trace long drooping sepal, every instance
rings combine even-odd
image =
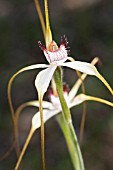
[[[84,89],[82,83],[83,85],[83,82],[87,76],[87,74],[83,73],[85,74],[80,75],[82,76],[80,77],[72,88],[70,92],[69,93],[69,100],[71,101],[76,95],[78,91],[78,90],[82,84],[82,89],[83,89]],[[84,132],[85,123],[86,115],[86,104],[84,101],[83,106],[83,111],[81,120],[80,129],[80,136],[79,134],[80,138],[79,136],[80,144],[81,145],[82,145]],[[95,65],[99,60],[99,59],[100,58],[96,57],[92,60],[91,64]],[[81,92],[85,94],[83,90],[81,90],[83,91]],[[72,58],[71,60],[73,61]]]
[[[113,103],[103,99],[97,97],[85,95],[86,94],[80,94],[76,96],[73,101],[73,106],[75,101],[76,105],[79,104],[83,103],[85,101],[96,101],[110,106],[113,107]]]
[[[18,122],[19,116],[23,109],[25,109],[27,107],[33,106],[39,108],[39,101],[35,100],[33,101],[31,101],[24,103],[18,107],[16,111],[15,112],[15,121]],[[53,108],[53,106],[50,102],[44,101],[43,100],[42,105],[44,109],[48,109],[52,110]]]
[[[15,114],[12,102],[11,94],[11,90],[12,84],[15,78],[21,73],[25,71],[31,70],[39,68],[46,68],[49,66],[45,64],[36,64],[34,65],[28,66],[23,68],[14,74],[9,81],[8,86],[8,93],[7,91],[8,95],[8,100],[11,112],[11,115],[14,127],[14,135],[15,147],[17,156],[19,156],[19,148],[17,144],[17,137],[18,139],[16,132],[16,125],[15,118]]]
[[[69,153],[70,153],[73,165],[75,170],[84,170],[84,165],[81,152],[79,146],[75,132],[73,127],[70,111],[68,107],[64,97],[63,95],[62,80],[62,76],[61,69],[58,67],[55,72],[54,75],[54,79],[55,81],[58,94],[62,109],[62,113],[63,113],[61,117],[61,119],[59,119],[61,128],[62,128],[67,143],[69,149]],[[65,131],[66,128],[66,133]],[[70,145],[71,142],[71,147]],[[62,122],[63,120],[63,124]]]
[[[49,17],[48,8],[48,4],[47,0],[44,0],[45,12],[46,26],[46,47],[47,49],[49,45],[52,41],[52,33],[50,27]]]
[[[78,79],[72,88],[69,93],[69,100],[72,100],[76,95],[79,89],[82,84],[82,80],[83,81],[86,79],[87,75],[87,73],[86,75],[85,73],[80,76],[82,77]],[[95,65],[99,60],[97,57],[93,59],[91,63],[91,64]]]
[[[37,76],[35,80],[35,85],[38,93],[39,105],[40,116],[41,124],[41,140],[42,156],[42,162],[43,170],[47,169],[45,167],[45,158],[44,143],[44,126],[43,113],[43,109],[42,104],[44,93],[46,92],[50,82],[52,78],[54,72],[57,66],[55,65],[51,65],[50,67],[40,72]]]
[[[39,108],[39,101],[35,100],[36,101],[31,101],[24,103],[18,107],[16,111],[15,112],[15,120],[16,124],[15,131],[17,138],[18,136],[18,126],[19,116],[22,111],[27,107],[33,106]],[[44,109],[52,109],[53,111],[53,107],[51,103],[46,101],[43,101],[42,105]],[[19,149],[19,147],[18,138],[17,139],[17,143]],[[39,112],[38,115],[40,116]]]
[[[15,170],[18,170],[21,163],[23,157],[27,148],[30,141],[36,129],[40,127],[41,126],[40,115],[38,111],[33,117],[32,120],[32,124],[31,129],[29,133],[25,143],[22,150],[16,165],[15,168]],[[21,111],[22,108],[28,105],[30,104],[31,106],[31,103],[29,103],[31,102],[27,103],[27,105],[23,105],[21,106],[23,107],[19,107],[21,108],[17,110],[20,111]],[[44,110],[44,115],[49,111],[45,110]]]
[[[77,61],[73,61],[75,62],[70,62],[62,63],[62,66],[65,66],[70,68],[75,69],[86,74],[95,76],[103,82],[103,83],[108,89],[111,93],[113,96],[113,91],[109,84],[108,83],[101,74],[97,71],[96,67],[89,63]]]
[[[27,138],[22,150],[16,165],[15,168],[15,170],[18,170],[20,166],[22,160],[27,148],[29,143],[30,143],[30,141],[35,131],[39,128],[40,128],[41,124],[40,117],[40,113],[38,112],[33,116],[32,121],[32,126]],[[44,115],[44,123],[59,112],[59,110],[48,110],[44,109],[43,111]],[[31,103],[30,104],[31,106]],[[27,105],[26,106],[27,108]]]
[[[25,71],[36,69],[41,68],[45,68],[49,67],[49,65],[43,64],[36,64],[34,65],[28,66],[21,69],[13,75],[9,81],[8,86],[8,98],[10,109],[11,109],[12,117],[13,122],[15,122],[14,110],[11,97],[11,90],[12,84],[15,78],[21,73]]]
[[[42,125],[41,124],[40,115],[38,111],[33,117],[32,120],[32,126],[28,136],[22,150],[16,165],[15,170],[18,170],[21,163],[23,157],[27,148],[30,141],[32,137],[34,132],[35,132],[35,130],[41,126],[44,126]],[[45,162],[43,162],[43,170],[45,167]],[[47,110],[44,110],[44,114],[46,111]],[[43,160],[44,161],[45,161],[44,157]],[[40,110],[41,112],[41,109]],[[44,130],[43,131],[44,133]]]
[[[21,162],[26,150],[31,139],[35,130],[33,127],[32,127],[27,138],[23,148],[21,152],[18,160],[14,170],[19,170],[19,169]]]
[[[42,103],[43,99],[43,95],[39,96],[41,95],[38,93],[39,103],[39,109],[40,115],[41,129],[41,143],[42,157],[42,169],[45,170],[46,170],[45,161],[45,142],[44,129],[44,124],[43,111]]]

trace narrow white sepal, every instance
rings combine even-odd
[[[42,107],[45,108],[52,109],[53,107],[51,103],[47,101],[42,101]],[[37,100],[33,100],[35,101],[31,101],[24,104],[27,104],[29,106],[39,107],[39,101]]]
[[[76,96],[71,103],[73,106],[78,105],[84,102],[86,99],[84,94],[80,94]]]
[[[61,66],[65,66],[70,68],[75,69],[88,75],[92,75],[95,76],[103,82],[103,83],[108,89],[111,93],[113,96],[113,91],[109,84],[108,83],[104,78],[97,70],[95,66],[91,64],[86,62],[74,61],[72,62],[70,62],[62,63]]]
[[[86,62],[74,61],[72,62],[70,62],[62,63],[61,66],[65,66],[79,71],[89,75],[93,75],[96,76],[97,75],[97,71],[96,67],[91,64]]]
[[[46,64],[35,64],[33,65],[32,65],[25,67],[18,71],[18,73],[20,73],[24,71],[36,69],[41,68],[46,68],[50,66]]]
[[[43,96],[45,92],[46,92],[48,87],[53,75],[55,70],[57,66],[55,65],[50,65],[49,68],[45,69],[46,70],[40,71],[40,72],[37,76],[35,80],[35,85],[38,92],[40,96]]]
[[[113,107],[113,103],[108,101],[101,98],[96,97],[92,96],[90,96],[80,93],[82,94],[80,94],[76,96],[71,104],[73,104],[74,107],[74,102],[76,106],[77,105],[83,103],[85,101],[96,101],[110,106]]]
[[[33,100],[35,101],[30,101],[23,104],[18,107],[15,113],[18,112],[20,112],[27,107],[32,106],[40,108],[39,107],[39,101],[37,100]],[[42,101],[42,107],[45,109],[50,109],[50,110],[54,109],[53,105],[51,105],[53,104],[47,101]]]
[[[70,91],[68,95],[69,97],[69,101],[71,101],[74,97],[74,95],[75,97],[77,93],[79,88],[80,88],[80,87],[82,83],[82,81],[84,81],[87,76],[88,75],[84,73],[84,74],[81,75],[81,76],[76,82]],[[100,60],[98,59],[100,58],[96,57],[92,60],[91,64],[94,65]],[[69,56],[68,59],[70,59],[70,61],[74,61],[74,60],[72,57],[71,60]]]
[[[43,117],[44,123],[48,120],[54,116],[58,113],[60,112],[60,111],[56,109],[54,110],[48,110],[44,109],[43,112]],[[33,116],[32,121],[32,126],[34,129],[34,130],[39,128],[41,126],[40,117],[40,113],[38,112]]]

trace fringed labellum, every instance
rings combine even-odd
[[[68,45],[67,38],[65,36],[65,34],[62,38],[61,36],[61,43],[59,49],[55,41],[53,41],[48,45],[47,50],[44,45],[42,45],[40,41],[38,42],[39,46],[44,53],[45,56],[47,60],[50,64],[56,64],[60,62],[65,62],[67,59],[68,53],[69,51],[67,45]]]

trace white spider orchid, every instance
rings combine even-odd
[[[89,100],[91,101],[95,101],[103,103],[108,105],[112,107],[113,107],[113,103],[110,102],[106,100],[96,97],[86,95],[81,93],[81,94],[76,95],[78,91],[79,88],[86,77],[87,75],[82,73],[81,78],[79,78],[73,87],[68,94],[68,89],[66,84],[63,85],[64,96],[69,108],[71,108],[84,102]],[[45,101],[42,102],[43,110],[43,117],[44,123],[46,122],[54,116],[61,112],[62,112],[61,104],[60,103],[58,95],[57,97],[57,93],[54,95],[52,87],[49,91],[49,97],[51,102]],[[27,147],[30,141],[32,136],[36,129],[40,128],[41,124],[40,117],[40,113],[38,112],[33,116],[32,120],[32,124],[30,132],[26,141],[23,148],[17,163],[15,170],[17,169],[20,164]],[[19,107],[18,108],[15,113],[16,115],[16,123],[18,126],[18,121],[19,115],[24,108],[25,110],[25,107],[32,106],[39,108],[40,105],[38,101],[36,100],[37,101],[33,101],[27,102],[23,104]],[[94,65],[97,63],[98,59],[99,58],[95,58],[92,62],[93,66]]]
[[[41,135],[42,147],[42,151],[43,169],[45,170],[44,153],[44,122],[45,121],[49,119],[52,115],[53,113],[56,114],[60,111],[61,111],[61,108],[55,110],[53,106],[52,112],[49,108],[49,110],[51,113],[49,118],[47,110],[43,110],[43,106],[44,102],[42,101],[45,93],[46,92],[54,73],[58,66],[59,67],[68,67],[73,69],[84,73],[88,75],[92,75],[95,76],[101,80],[113,95],[113,91],[110,86],[107,82],[97,70],[96,67],[89,63],[85,62],[78,61],[66,62],[67,60],[71,60],[71,57],[68,57],[68,52],[67,45],[68,43],[66,38],[64,35],[61,39],[61,43],[59,48],[54,40],[53,42],[51,31],[50,28],[48,12],[47,0],[44,0],[45,7],[46,27],[45,29],[45,25],[40,11],[39,15],[43,30],[46,44],[46,47],[43,46],[39,40],[39,47],[40,47],[44,54],[49,64],[37,64],[26,67],[20,70],[12,76],[12,77],[9,82],[8,87],[8,98],[12,116],[14,126],[15,142],[17,138],[16,133],[16,127],[15,114],[12,103],[11,96],[11,89],[12,83],[16,76],[21,73],[25,71],[30,70],[41,68],[45,68],[45,70],[39,72],[35,80],[35,85],[38,93],[39,105],[40,116],[41,128]],[[37,123],[37,113],[35,117],[34,115],[33,122],[32,120],[33,127],[38,128],[38,126],[35,127],[35,119]],[[79,99],[84,98],[84,100],[88,100],[88,97],[81,95],[81,98],[79,95]],[[40,10],[39,9],[38,1],[35,0],[36,6],[38,9],[36,10]],[[73,104],[69,102],[69,107],[72,107],[74,103]],[[76,103],[76,99],[72,101]],[[43,121],[43,113],[44,115],[44,119]],[[32,128],[31,132],[33,130],[34,129]],[[49,105],[51,105],[50,102]],[[26,139],[29,140],[29,139],[30,138]],[[18,155],[18,150],[17,153]]]
[[[25,71],[30,70],[41,68],[47,68],[44,70],[39,72],[35,80],[35,84],[38,94],[39,101],[39,105],[40,113],[42,114],[37,113],[32,120],[33,128],[37,129],[40,125],[40,120],[41,122],[42,134],[44,131],[44,129],[42,128],[45,121],[46,121],[53,116],[61,111],[61,107],[60,109],[56,109],[54,106],[49,103],[48,102],[49,106],[51,105],[52,110],[44,110],[42,109],[44,102],[42,102],[43,98],[44,95],[47,90],[54,73],[57,67],[60,66],[68,67],[73,69],[84,73],[88,75],[92,75],[95,76],[101,80],[113,95],[113,91],[110,86],[107,82],[97,70],[96,67],[91,64],[86,62],[76,61],[68,62],[64,62],[71,59],[71,57],[68,57],[68,53],[66,47],[66,41],[65,37],[63,37],[59,49],[54,41],[52,41],[47,49],[39,42],[40,47],[43,51],[46,58],[49,63],[50,64],[38,64],[29,66],[24,68],[20,70],[15,74],[13,76],[10,80],[8,88],[8,94],[9,102],[11,110],[14,126],[14,131],[16,128],[16,124],[14,112],[12,104],[10,95],[11,87],[13,81],[16,76],[21,73]],[[90,97],[86,96],[82,94],[83,95],[78,96],[78,100],[76,97],[71,104],[69,101],[68,105],[69,103],[68,107],[70,108],[78,103],[79,104],[84,101],[86,100],[90,100]],[[18,137],[15,137],[15,141],[16,139]],[[20,156],[20,158],[18,161],[22,158]],[[16,136],[16,132],[14,132],[15,134]],[[29,133],[32,134],[32,133],[33,132]],[[18,163],[17,166],[18,168]]]

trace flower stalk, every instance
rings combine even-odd
[[[64,95],[62,81],[62,72],[61,67],[57,67],[57,68],[54,74],[54,78],[56,85],[56,87],[58,94],[61,105],[64,118],[65,119],[67,123],[69,123],[73,120],[71,120],[71,116],[70,111],[64,98]]]
[[[58,116],[58,121],[64,135],[66,140],[66,142],[68,146],[69,151],[72,161],[73,165],[75,170],[84,170],[85,168],[84,169],[84,164],[81,152],[79,145],[74,129],[72,122],[70,111],[66,102],[63,94],[62,83],[62,72],[60,67],[57,67],[57,68],[54,74],[54,78],[56,85],[57,91],[61,105],[62,109],[62,114]]]
[[[85,169],[84,166],[83,160],[80,149],[78,141],[75,133],[74,130],[72,123],[70,125],[66,123],[64,119],[62,114],[58,114],[60,115],[57,115],[57,120],[60,126],[60,128],[61,128],[67,144],[68,148],[72,163],[73,163],[73,166],[75,170],[83,170]]]

